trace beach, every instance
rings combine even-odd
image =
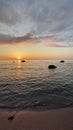
[[[40,112],[28,111],[10,112],[0,112],[0,130],[73,130],[73,108],[61,108],[63,109],[59,109],[44,111]],[[8,120],[8,119],[10,116],[14,116],[14,119],[12,120]]]

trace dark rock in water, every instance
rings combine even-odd
[[[20,61],[23,62],[25,62],[25,60]]]
[[[10,116],[9,118],[8,116],[8,120],[12,121],[14,118],[14,116]]]
[[[53,69],[58,68],[54,65],[49,65],[48,67],[49,69]]]
[[[64,63],[64,60],[59,61],[62,63]]]

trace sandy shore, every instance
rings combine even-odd
[[[0,130],[73,130],[73,108],[67,108],[65,109],[60,109],[52,110],[41,112],[33,112],[29,111],[13,112],[0,112]],[[14,119],[10,121],[9,119],[8,121],[8,117],[10,117],[10,116],[14,116]]]

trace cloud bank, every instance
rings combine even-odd
[[[22,44],[21,43],[23,42],[25,44],[29,43],[33,44],[38,43],[53,47],[72,47],[73,45],[73,5],[73,0],[34,0],[0,0],[0,39],[0,44],[8,44],[12,45],[18,43]]]

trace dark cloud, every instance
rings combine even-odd
[[[71,41],[69,44],[69,40],[68,42],[64,36],[61,38],[59,36],[53,35],[47,36],[49,35],[41,36],[35,36],[33,32],[29,32],[31,33],[27,33],[26,35],[19,37],[13,37],[9,35],[4,35],[0,34],[0,45],[14,45],[23,43],[25,45],[30,44],[31,45],[36,44],[40,44],[44,45],[48,47],[73,47],[73,45]],[[73,40],[73,38],[71,37],[67,37],[69,38]]]
[[[12,45],[12,42],[14,44],[28,41],[32,41],[33,39],[33,34],[31,33],[27,33],[27,34],[21,37],[14,37],[7,35],[6,35],[2,34],[4,35],[0,34],[0,44],[8,44]]]

